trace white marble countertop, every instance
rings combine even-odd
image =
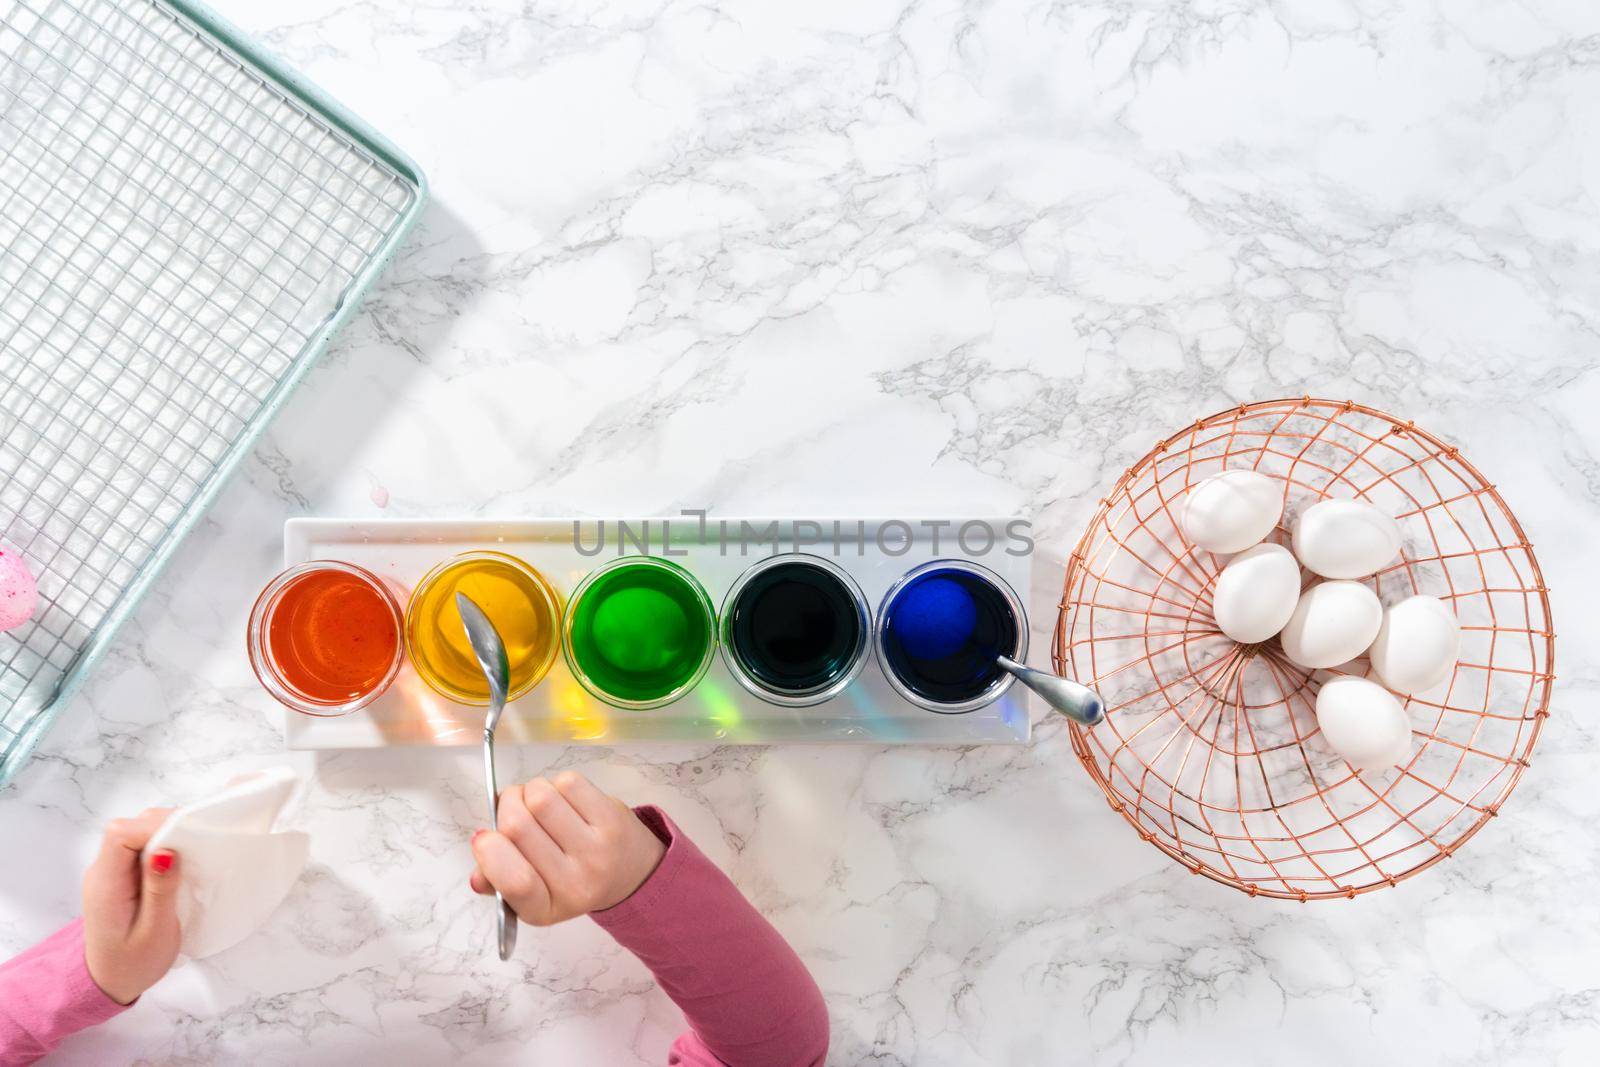
[[[1600,584],[1600,8],[1580,3],[1090,0],[1049,3],[407,3],[220,0],[219,7],[412,153],[430,176],[436,201],[388,276],[182,549],[96,675],[0,803],[0,947],[16,950],[75,914],[78,878],[106,818],[197,795],[243,769],[285,761],[275,708],[250,675],[241,640],[249,600],[280,559],[282,519],[294,515],[531,515],[676,513],[1030,513],[1041,535],[1031,600],[1042,639],[1066,554],[1101,491],[1162,434],[1240,400],[1307,393],[1368,401],[1449,437],[1495,482],[1530,531],[1550,583],[1560,635],[1554,716],[1507,810],[1452,860],[1393,890],[1312,906],[1249,899],[1170,864],[1110,811],[1051,722],[1028,748],[521,748],[503,758],[525,775],[576,766],[628,800],[664,805],[792,939],[828,993],[837,1064],[1593,1063],[1600,1055],[1598,732],[1586,712],[1600,679],[1585,591]],[[221,957],[179,968],[135,1010],[67,1045],[62,1063],[661,1063],[680,1019],[640,966],[585,922],[525,935],[515,967],[493,961],[487,910],[464,887],[479,806],[476,752],[406,750],[291,757],[315,782],[296,823],[314,834],[312,871],[261,935]]]

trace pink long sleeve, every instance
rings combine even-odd
[[[658,808],[641,806],[636,812],[668,847],[657,870],[631,897],[613,908],[592,914],[595,921],[641,960],[685,1015],[691,1029],[675,1042],[668,1063],[680,1067],[822,1067],[830,1036],[826,1009],[818,987],[794,951],[727,878]]]
[[[82,921],[78,919],[27,951],[0,966],[0,1067],[15,1067],[32,1063],[50,1052],[62,1039],[79,1030],[99,1024],[126,1009],[100,990],[88,973],[85,961]]]

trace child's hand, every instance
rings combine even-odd
[[[546,926],[622,903],[652,874],[665,853],[665,845],[624,803],[602,792],[579,773],[569,771],[509,788],[501,794],[498,807],[499,832],[479,831],[471,841],[477,868],[470,877],[473,890],[483,895],[497,888],[525,923]]]
[[[99,854],[85,875],[83,890],[85,954],[89,975],[109,997],[121,1004],[131,1003],[170,969],[179,949],[179,926],[174,908],[179,877],[176,854],[167,850],[157,851],[142,865],[139,854],[172,809],[150,809],[133,819],[114,820],[107,828]]]

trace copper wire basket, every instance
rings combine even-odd
[[[1160,443],[1124,475],[1104,499],[1069,561],[1053,645],[1055,670],[1100,690],[1108,716],[1094,728],[1071,726],[1072,748],[1113,807],[1148,841],[1192,871],[1251,894],[1299,900],[1348,897],[1392,885],[1449,857],[1502,807],[1524,771],[1549,709],[1554,642],[1547,592],[1532,546],[1504,500],[1454,446],[1368,406],[1306,397],[1249,404],[1205,418]],[[1322,741],[1314,715],[1315,694],[1331,672],[1303,670],[1285,658],[1275,640],[1242,646],[1223,636],[1212,618],[1210,596],[1223,559],[1188,545],[1175,527],[1174,506],[1195,483],[1226,468],[1250,468],[1283,481],[1286,506],[1282,523],[1269,539],[1286,544],[1296,515],[1323,497],[1361,498],[1397,517],[1405,537],[1400,559],[1368,581],[1385,604],[1419,592],[1442,598],[1454,609],[1463,631],[1458,666],[1441,686],[1403,700],[1413,728],[1412,756],[1404,767],[1360,776]]]

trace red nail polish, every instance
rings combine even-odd
[[[158,874],[165,873],[172,868],[175,858],[174,853],[167,851],[161,851],[152,856],[151,867]]]
[[[486,832],[484,829],[478,829],[473,834],[470,841],[474,842]]]

